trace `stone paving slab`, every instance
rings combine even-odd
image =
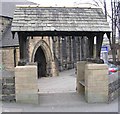
[[[60,73],[60,75],[56,77],[44,77],[39,79],[38,82],[39,94],[44,93],[60,93],[75,92],[76,90],[76,81],[75,70],[73,69],[71,70],[65,71]]]
[[[37,105],[27,104],[11,103],[3,103],[2,110],[4,112],[35,112],[118,112],[118,99],[109,104],[105,103],[94,103],[92,104],[86,103],[83,96],[81,96],[74,92],[72,94],[72,92],[70,93],[57,93],[45,94],[41,94],[39,97],[39,104]]]

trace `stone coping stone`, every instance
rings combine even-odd
[[[86,64],[87,69],[90,70],[88,69],[101,70],[107,70],[108,68],[108,66],[104,64],[95,64],[93,63],[89,64],[90,63]]]
[[[27,68],[30,67],[28,68],[34,67],[38,67],[35,65],[26,65],[24,66],[16,66],[16,68]]]

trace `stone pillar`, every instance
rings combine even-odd
[[[51,68],[52,72],[52,76],[58,76],[59,74],[58,68],[56,66],[56,62],[52,61],[52,65],[51,63],[52,69]]]
[[[15,69],[15,86],[16,98],[16,102],[23,103],[38,104],[38,89],[37,74],[37,66],[31,65],[28,65],[24,66],[17,66]]]
[[[77,87],[76,88],[78,93],[83,94],[84,96],[85,92],[85,87],[79,83],[81,82],[79,81],[84,82],[85,80],[85,66],[87,62],[85,61],[79,61],[81,62],[77,62],[77,76],[76,80],[77,78],[76,83]]]
[[[60,53],[59,48],[59,37],[55,37],[57,38],[55,44],[55,50],[56,58],[59,59],[59,51]]]
[[[57,38],[54,36],[52,36],[53,44],[53,57],[54,55],[53,60],[51,64],[52,70],[52,76],[58,76],[59,74],[57,62],[56,53],[56,46]]]
[[[87,102],[91,103],[106,102],[107,104],[108,100],[108,88],[109,90],[108,85],[109,85],[108,80],[108,66],[104,64],[86,64],[85,67],[85,97]]]

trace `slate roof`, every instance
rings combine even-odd
[[[109,24],[107,22],[101,8],[91,8],[85,7],[87,8],[81,7],[48,7],[30,6],[17,6],[17,7],[14,13],[14,17],[12,25],[12,31],[55,31],[53,30],[60,31],[84,31],[101,32],[99,31],[105,32],[109,32],[110,30]]]
[[[18,39],[18,35],[16,33],[14,39],[13,39],[11,30],[11,26],[10,26],[8,27],[7,28],[7,29],[5,33],[3,34],[2,35],[2,42],[0,43],[0,47],[7,47],[10,46],[8,47],[13,46],[18,46],[19,44]]]
[[[0,12],[0,16],[4,18],[9,18],[7,19],[11,18],[12,19],[16,6],[17,5],[26,5],[24,4],[29,5],[34,5],[37,3],[30,2],[26,0],[5,0],[1,2],[0,3],[0,10],[1,8]],[[19,45],[18,41],[18,37],[16,33],[14,40],[12,37],[11,26],[11,21],[10,24],[6,26],[4,31],[6,32],[2,33],[1,31],[3,31],[3,28],[0,27],[0,43],[0,47],[6,47],[10,46],[9,47],[13,46],[17,46]]]

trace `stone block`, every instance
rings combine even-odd
[[[83,94],[84,96],[85,92],[85,86],[80,85],[80,83],[77,83],[77,91],[79,94]]]
[[[24,103],[33,104],[38,104],[38,95],[36,94],[31,94],[33,93],[29,94],[23,93],[21,94],[17,94],[16,97],[16,101],[20,103]]]
[[[106,64],[86,64],[86,66],[84,66],[88,69],[101,70],[105,70],[106,69],[107,71],[108,67]]]
[[[108,95],[105,93],[92,93],[88,92],[90,93],[86,94],[86,96],[85,96],[88,103],[100,103],[104,102],[107,103],[108,101]]]
[[[37,84],[31,83],[32,84],[27,83],[29,84],[25,83],[27,84],[16,84],[15,87],[16,89],[20,89],[21,91],[21,89],[25,90],[26,89],[31,89],[29,90],[34,89],[38,88]]]
[[[38,87],[37,82],[38,84],[37,79],[37,66],[32,65],[28,65],[26,66],[17,66],[15,69],[15,81],[16,97],[16,101],[22,103],[27,103],[38,104]]]
[[[88,81],[89,82],[85,81],[86,86],[89,87],[98,87],[96,88],[102,87],[106,87],[106,85],[108,89],[108,83],[100,80],[101,81],[97,80],[90,80]]]
[[[80,61],[82,62],[77,62],[77,81],[84,80],[85,79],[84,74],[85,76],[85,67],[86,61]]]
[[[15,93],[18,94],[24,94],[22,93],[29,94],[38,94],[38,90],[33,89],[29,89],[25,88],[27,89],[22,90],[24,89],[16,89]]]
[[[2,97],[2,101],[9,102],[14,102],[15,100],[15,95],[3,95]]]
[[[15,88],[11,89],[4,89],[2,90],[2,94],[8,94],[6,95],[15,94]]]
[[[108,69],[107,65],[103,64],[91,64],[89,63],[85,65],[85,97],[87,101],[87,102],[91,103],[98,102],[108,102],[108,97],[109,89],[108,84],[109,86],[108,79]]]
[[[56,62],[52,62],[51,66],[52,70],[51,68],[52,72],[51,70],[52,76],[58,76],[59,74],[59,72],[55,63]]]
[[[104,87],[91,86],[88,87],[87,88],[86,86],[85,91],[90,92],[94,92],[98,93],[103,92],[107,92],[107,95],[109,91],[107,87],[106,86]]]
[[[36,83],[37,78],[34,78],[34,76],[29,78],[27,78],[24,76],[17,76],[16,80],[15,81],[16,84],[24,84],[22,83],[26,84],[31,82],[32,83]]]

